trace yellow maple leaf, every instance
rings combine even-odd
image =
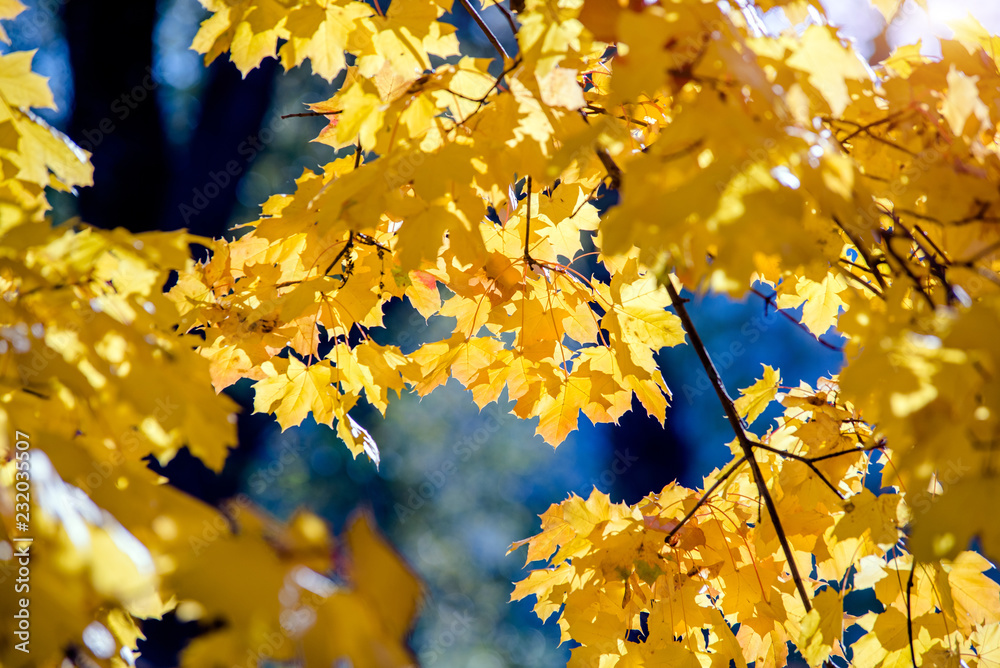
[[[812,598],[813,609],[807,613],[801,624],[796,644],[810,666],[821,666],[829,657],[835,644],[840,641],[843,631],[843,600],[837,591],[828,587]]]
[[[281,48],[279,54],[285,69],[300,65],[306,58],[310,59],[313,72],[330,82],[346,67],[345,50],[357,51],[357,45],[363,43],[367,32],[361,20],[374,14],[373,9],[364,3],[351,0],[341,0],[336,2],[327,2],[324,6],[308,3],[298,6],[289,13],[285,26],[291,38]]]
[[[984,668],[1000,668],[1000,625],[990,625],[978,629],[972,634],[971,639],[975,647],[977,656],[979,660],[978,665]]]
[[[412,0],[405,3],[390,4],[384,16],[375,16],[369,19],[374,29],[372,40],[360,46],[358,64],[364,76],[371,76],[380,70],[387,60],[402,77],[412,77],[430,68],[429,53],[443,57],[458,55],[458,41],[453,26],[442,23],[437,20],[443,13],[443,7],[436,0]]]
[[[959,70],[952,64],[947,76],[948,90],[941,108],[942,115],[947,122],[955,137],[964,135],[967,121],[970,117],[975,117],[978,121],[981,128],[984,123],[989,123],[989,109],[980,97],[978,85],[979,76],[969,76]],[[978,134],[979,126],[971,134]]]
[[[829,274],[819,282],[802,277],[797,278],[794,288],[794,293],[787,289],[782,289],[777,301],[778,307],[783,309],[796,307],[805,304],[803,308],[802,323],[817,337],[825,333],[836,324],[841,307],[848,308],[848,304],[839,296],[847,287],[845,278],[838,274]]]
[[[871,79],[871,71],[853,49],[844,46],[839,39],[836,29],[831,26],[812,25],[807,27],[801,38],[801,46],[786,61],[789,66],[807,73],[809,81],[828,103],[834,117],[840,116],[850,103],[851,99],[848,90],[847,80],[867,81]]]
[[[0,0],[0,20],[8,20],[17,17],[27,7],[18,0]],[[0,26],[0,41],[10,45],[10,40],[5,30]]]
[[[684,332],[678,317],[666,309],[670,302],[666,290],[658,284],[651,273],[641,274],[637,261],[629,260],[620,272],[615,272],[610,287],[610,294],[615,305],[603,319],[601,324],[627,346],[637,364],[645,368],[655,368],[652,353],[662,348],[674,346],[684,342]]]
[[[353,558],[353,568],[352,577],[356,592],[369,601],[372,608],[376,611],[388,637],[401,641],[411,630],[418,609],[421,603],[422,588],[418,579],[387,541],[373,526],[373,521],[367,514],[361,514],[353,519],[344,536]]]
[[[844,505],[846,513],[837,523],[834,534],[841,540],[853,537],[860,537],[867,534],[875,544],[886,545],[894,545],[899,537],[897,510],[900,500],[897,494],[874,494],[866,488],[858,494],[848,499]]]
[[[543,396],[537,408],[540,419],[536,431],[545,441],[554,446],[563,442],[568,434],[577,429],[579,412],[587,406],[590,400],[590,379],[572,375],[559,385],[555,394]]]
[[[740,390],[741,396],[735,400],[735,406],[742,417],[746,420],[748,424],[752,424],[766,408],[775,397],[781,381],[780,370],[774,369],[767,365],[763,365],[764,373],[762,378],[750,386]]]
[[[32,72],[32,61],[36,52],[32,50],[0,55],[0,92],[7,103],[16,107],[27,108],[55,108],[54,99],[48,85],[48,78]],[[4,8],[0,7],[0,19]]]
[[[328,359],[307,366],[293,356],[287,360],[276,358],[263,363],[261,369],[267,377],[255,383],[254,412],[273,412],[283,430],[300,424],[311,411],[318,424],[332,422],[334,403],[340,398],[331,384],[335,373]]]
[[[376,443],[371,434],[347,413],[340,414],[340,410],[335,410],[338,418],[337,434],[345,443],[355,457],[362,453],[366,454],[378,469],[380,462],[380,452]]]
[[[201,4],[215,13],[203,22],[192,43],[192,48],[205,56],[206,64],[210,63],[223,52],[230,51],[232,60],[244,77],[267,57],[275,58],[278,38],[288,38],[288,31],[283,27],[290,9],[278,0],[236,0],[232,2],[220,0],[200,0]]]
[[[964,634],[970,634],[980,626],[997,626],[1000,622],[1000,586],[985,573],[994,567],[990,562],[981,555],[970,551],[964,551],[948,564],[944,565],[954,607],[954,614],[957,624]]]
[[[559,67],[554,67],[539,83],[542,101],[549,106],[560,107],[573,111],[582,108],[586,103],[583,96],[583,91],[577,80],[577,71]]]

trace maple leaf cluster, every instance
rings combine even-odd
[[[403,643],[419,597],[415,580],[363,522],[347,532],[345,561],[321,520],[303,512],[286,526],[267,521],[255,509],[231,513],[212,541],[199,538],[200,525],[220,515],[161,484],[139,461],[149,453],[166,462],[183,443],[211,466],[220,467],[232,437],[229,401],[215,394],[243,378],[253,381],[255,411],[272,413],[284,429],[312,418],[335,428],[352,452],[379,462],[378,446],[349,413],[362,399],[384,413],[393,393],[427,393],[454,377],[482,407],[505,394],[548,443],[559,445],[583,417],[613,424],[637,402],[662,422],[670,395],[653,354],[691,339],[733,428],[732,459],[694,491],[672,484],[629,507],[598,492],[552,505],[528,546],[528,562],[546,562],[515,587],[514,599],[534,595],[540,617],[558,616],[563,639],[576,641],[570,665],[783,666],[793,646],[810,665],[1000,665],[1000,588],[988,573],[1000,552],[1000,524],[983,509],[1000,494],[994,451],[1000,436],[1000,257],[999,39],[971,20],[956,24],[938,59],[905,45],[872,68],[824,20],[820,3],[795,0],[735,6],[697,1],[529,0],[499,9],[517,36],[517,53],[509,55],[481,19],[499,59],[463,57],[443,0],[401,0],[383,7],[354,0],[201,0],[210,13],[193,42],[208,62],[226,52],[244,75],[269,57],[345,82],[334,96],[311,107],[330,122],[317,138],[341,157],[298,178],[294,192],[272,196],[236,240],[212,242],[207,263],[185,259],[185,233],[138,236],[44,226],[44,187],[70,188],[90,182],[89,162],[63,139],[21,109],[52,104],[44,82],[30,71],[30,53],[0,56],[3,267],[5,365],[3,416],[11,428],[39,435],[37,474],[53,492],[40,500],[39,581],[73,575],[72,621],[48,629],[64,648],[95,617],[131,652],[139,632],[133,621],[172,610],[187,618],[228,620],[184,652],[184,665],[207,665],[215,655],[238,662],[267,643],[273,659],[403,666],[413,661]],[[774,368],[732,400],[679,296],[682,288],[741,296],[761,282],[776,290],[775,305],[818,338],[836,326],[846,337],[841,375],[788,389]],[[408,351],[377,342],[386,307],[404,299],[425,318],[450,317],[448,335]],[[17,467],[8,455],[0,496],[5,535],[11,536]],[[780,5],[797,28],[768,33],[758,11]],[[748,429],[775,400],[785,412],[758,437]],[[92,504],[60,515],[60,499],[84,488]],[[866,594],[878,602],[858,618],[844,612]],[[141,553],[121,547],[122,531],[139,540]],[[180,274],[168,295],[160,291],[171,268]],[[901,3],[878,2],[889,21]],[[133,575],[112,582],[107,564]],[[42,419],[53,404],[64,418]]]
[[[195,350],[202,339],[176,331],[182,316],[163,290],[172,271],[185,268],[191,242],[211,243],[182,232],[133,234],[72,224],[51,226],[45,188],[67,191],[93,183],[89,155],[31,113],[30,108],[53,107],[46,78],[31,72],[32,51],[0,55],[0,344],[0,567],[2,628],[0,663],[5,666],[135,665],[142,621],[173,613],[183,621],[201,620],[208,630],[183,649],[183,665],[214,666],[217,662],[293,658],[306,646],[311,659],[330,665],[347,656],[359,667],[413,662],[405,641],[420,598],[420,583],[363,516],[338,539],[318,516],[302,510],[286,524],[271,519],[241,494],[222,508],[211,507],[175,489],[146,465],[149,455],[166,464],[183,446],[214,470],[220,470],[235,440],[235,403],[211,388],[208,361]],[[0,1],[0,18],[11,18],[24,8],[17,1]],[[334,637],[326,632],[331,624],[345,630]]]
[[[616,422],[635,397],[660,420],[669,394],[652,357],[657,349],[684,341],[681,324],[666,307],[680,287],[742,295],[760,281],[776,289],[776,307],[801,310],[800,325],[818,337],[837,325],[847,337],[845,370],[820,392],[799,388],[785,395],[786,416],[761,439],[744,430],[779,393],[775,369],[733,403],[720,391],[736,430],[734,462],[702,498],[673,486],[633,508],[612,507],[598,496],[564,502],[543,516],[543,533],[529,541],[529,560],[551,558],[554,570],[535,571],[514,595],[536,594],[543,615],[559,610],[565,638],[579,643],[573,662],[640,665],[653,659],[784,663],[790,642],[815,666],[835,655],[871,666],[924,657],[950,661],[994,654],[997,589],[985,575],[989,563],[967,549],[975,536],[988,556],[1000,555],[995,523],[960,509],[979,506],[998,493],[992,460],[997,427],[994,337],[997,285],[997,40],[972,21],[961,24],[935,60],[903,46],[872,70],[830,26],[814,19],[802,30],[767,34],[755,9],[700,3],[533,2],[509,16],[519,42],[516,56],[497,46],[502,69],[457,54],[439,2],[357,8],[338,44],[350,57],[315,64],[324,77],[348,70],[340,93],[312,107],[331,121],[316,140],[354,154],[300,179],[296,193],[271,199],[251,231],[192,272],[191,287],[175,293],[213,343],[206,349],[218,386],[246,376],[258,381],[259,410],[274,410],[285,426],[304,417],[298,379],[312,369],[335,389],[334,407],[313,406],[319,421],[342,420],[337,401],[353,406],[360,392],[384,411],[384,390],[411,387],[423,394],[453,376],[483,405],[506,391],[521,418],[539,417],[538,434],[558,445],[583,414],[593,422]],[[301,62],[312,29],[292,29],[295,12],[318,11],[303,1],[284,17],[248,2],[215,14],[195,42],[210,60],[228,47],[242,70],[276,54],[270,35],[294,35],[278,55],[286,66]],[[407,354],[383,349],[393,368],[386,384],[364,385],[379,373],[356,361],[389,300],[404,297],[424,316],[453,316],[453,334]],[[843,601],[853,591],[874,587],[884,610],[853,621],[866,629],[907,634],[902,645],[877,632],[845,645]],[[280,334],[266,351],[224,333],[261,302]],[[621,200],[600,217],[593,203],[610,188]],[[902,572],[910,582],[902,594],[876,584]],[[805,19],[807,2],[781,2],[789,18]],[[949,589],[977,592],[958,608]],[[225,259],[253,254],[257,269]],[[422,51],[441,57],[442,65],[426,67]],[[878,5],[890,20],[899,3]],[[435,30],[411,18],[438,18]],[[679,522],[666,543],[662,528]],[[645,642],[630,638],[642,625]]]

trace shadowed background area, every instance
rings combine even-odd
[[[284,517],[305,504],[340,528],[353,509],[367,504],[386,533],[427,585],[428,599],[411,643],[423,664],[438,666],[560,666],[569,658],[554,624],[542,625],[526,603],[507,604],[514,580],[522,579],[524,551],[506,556],[507,546],[538,531],[537,515],[572,492],[586,496],[594,487],[631,504],[675,479],[692,486],[728,458],[729,427],[693,350],[685,347],[662,351],[657,360],[674,395],[664,428],[635,405],[618,426],[586,424],[556,451],[533,435],[534,425],[514,418],[505,404],[478,411],[469,394],[453,383],[422,400],[410,394],[391,404],[386,417],[363,405],[351,413],[371,431],[383,454],[380,470],[367,460],[354,460],[332,430],[311,421],[282,433],[270,417],[251,414],[252,392],[245,381],[228,390],[245,408],[239,420],[239,446],[217,476],[184,451],[162,471],[178,487],[214,505],[242,491],[278,517]],[[142,231],[187,228],[200,236],[226,236],[233,225],[255,220],[261,203],[271,194],[292,191],[296,177],[337,157],[332,148],[309,141],[326,123],[319,118],[280,118],[331,96],[338,86],[311,75],[308,66],[285,73],[271,60],[245,78],[224,58],[206,68],[189,46],[205,13],[195,0],[124,3],[42,0],[9,25],[14,49],[39,49],[34,67],[50,78],[59,108],[41,114],[94,155],[95,185],[75,195],[52,194],[57,222],[76,216],[93,225]],[[739,303],[720,297],[696,298],[689,309],[732,394],[760,377],[762,360],[780,367],[785,386],[837,372],[841,354],[820,344],[754,294]],[[831,2],[831,13],[874,59],[891,43],[921,38],[931,52],[942,29],[908,2],[889,30],[862,2]],[[177,650],[200,629],[168,619],[143,624],[142,666],[177,665]],[[409,350],[440,335],[438,317],[427,323],[406,303],[390,307],[380,340]],[[465,53],[490,57],[493,49],[461,7],[449,19],[458,26]],[[1000,9],[982,4],[979,19],[996,31]],[[968,3],[930,2],[932,11],[952,16]],[[510,51],[517,47],[503,19],[494,21],[495,30]],[[781,16],[769,13],[768,25],[781,27]]]

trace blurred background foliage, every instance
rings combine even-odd
[[[534,426],[509,415],[507,404],[478,411],[469,394],[453,383],[422,400],[410,394],[391,404],[385,419],[364,405],[352,413],[374,436],[382,452],[381,467],[353,458],[329,428],[308,422],[283,433],[269,417],[243,412],[239,421],[240,444],[218,476],[184,451],[162,471],[178,487],[214,505],[243,491],[280,519],[301,505],[313,509],[339,529],[356,509],[367,507],[427,586],[428,598],[411,643],[423,664],[437,666],[565,666],[569,649],[558,646],[558,628],[540,623],[527,603],[507,604],[514,580],[522,578],[524,551],[506,556],[507,546],[538,531],[537,515],[571,493],[586,495],[595,486],[617,501],[635,502],[673,480],[692,486],[728,458],[729,427],[691,348],[662,350],[658,361],[674,396],[665,427],[636,409],[614,427],[585,425],[556,451],[533,436]],[[102,227],[126,227],[134,231],[187,228],[206,236],[226,236],[234,225],[257,219],[260,204],[272,193],[291,191],[295,177],[336,157],[331,148],[311,141],[326,122],[317,118],[279,118],[332,95],[338,86],[311,75],[308,66],[283,74],[273,61],[242,79],[233,65],[222,59],[206,68],[188,47],[205,13],[195,0],[143,0],[133,3],[98,3],[81,0],[28,0],[29,10],[9,25],[13,50],[38,49],[34,68],[49,77],[59,107],[40,114],[93,154],[97,183],[77,196],[53,195],[57,223],[75,217]],[[715,296],[697,297],[689,308],[732,393],[761,376],[761,362],[779,366],[786,386],[837,372],[840,356],[776,313],[760,296],[737,302]],[[891,43],[921,40],[931,53],[943,28],[932,20],[936,10],[951,15],[970,5],[987,27],[998,30],[1000,7],[990,3],[931,1],[931,20],[920,11],[905,10],[889,30],[861,1],[832,3],[832,15],[869,55]],[[144,625],[143,666],[176,665],[176,649],[199,628],[169,619]],[[390,307],[385,330],[376,336],[408,350],[436,336],[436,322],[427,323],[405,303]],[[452,16],[467,54],[490,58],[492,49],[461,8]],[[249,386],[242,382],[229,391],[245,408],[253,405]],[[509,47],[515,46],[507,24],[500,19],[493,27]],[[239,175],[224,182],[218,176],[235,159]],[[771,14],[767,23],[780,27],[782,17]]]

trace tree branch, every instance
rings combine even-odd
[[[343,110],[334,110],[336,111],[320,112],[312,111],[308,112],[294,113],[283,115],[282,114],[281,119],[285,119],[297,117],[309,117],[322,116],[337,115],[343,113]]]
[[[478,11],[473,6],[470,0],[459,0],[463,6],[489,40],[495,49],[505,61],[511,59],[507,53],[498,39],[484,20]]]
[[[665,286],[674,306],[712,384],[743,452],[744,457],[749,464],[760,496],[766,507],[785,556],[792,577],[799,595],[807,612],[811,611],[812,607],[786,535],[783,529],[773,500],[766,486],[759,465],[756,461],[753,450],[756,443],[749,438],[733,401],[728,394],[720,376],[682,301],[668,276],[661,276],[661,281]]]
[[[502,2],[498,2],[495,6],[502,12],[507,20],[513,34],[516,35],[518,32],[518,27],[515,22],[514,18],[510,10],[505,7]]]
[[[695,505],[668,534],[664,542],[669,543],[674,536],[709,498],[714,491],[733,474],[738,467],[747,460],[745,455],[736,460],[724,474],[708,489],[704,493]]]
[[[804,324],[787,312],[778,307],[772,295],[766,295],[751,286],[750,292],[764,300],[766,304],[772,306],[776,312],[784,317],[796,326],[806,332],[820,344],[829,349],[842,353],[843,349],[820,338],[812,334]]]
[[[878,268],[878,263],[874,261],[867,247],[863,242],[860,237],[848,230],[846,226],[841,222],[837,216],[833,216],[833,220],[856,247],[860,256],[864,259],[868,266],[870,271],[878,283],[883,294],[888,290],[887,284]]]
[[[844,455],[855,453],[863,453],[885,448],[885,442],[880,442],[873,445],[861,448],[853,448],[807,458],[812,462],[816,462]]]
[[[903,271],[913,284],[918,293],[922,296],[932,310],[935,308],[936,304],[924,287],[920,278],[916,276],[908,264],[898,253],[892,246],[892,241],[897,237],[893,233],[883,231],[882,234],[885,239],[885,250],[899,265],[901,270]]]
[[[523,258],[529,267],[531,266],[532,262],[529,251],[529,243],[531,216],[531,202],[532,180],[531,174],[526,177],[526,225],[524,243],[524,253]]]
[[[912,664],[914,668],[917,668],[915,656],[911,609],[911,592],[914,581],[914,574],[916,563],[916,559],[911,554],[912,562],[906,589],[906,605],[908,638]]]
[[[338,264],[353,247],[354,239],[354,233],[351,232],[343,248],[338,253],[323,273],[328,276],[330,275],[330,271]],[[346,277],[345,282],[346,284]]]
[[[461,127],[478,113],[483,107],[487,100],[494,90],[497,90],[505,76],[506,76],[520,65],[521,61],[520,56],[512,61],[510,65],[503,70],[496,79],[490,89],[484,93],[482,97],[476,100],[447,89],[448,92],[460,98],[466,99],[470,101],[478,102],[476,109],[460,121],[456,122],[455,127]]]
[[[841,500],[845,499],[841,493],[826,477],[815,465],[809,458],[782,450],[762,443],[755,443],[754,446],[793,460],[806,464]]]
[[[870,291],[875,296],[885,301],[885,297],[883,293],[878,290],[875,286],[870,284],[844,267],[838,265],[835,266],[845,277],[856,281],[858,285]]]

